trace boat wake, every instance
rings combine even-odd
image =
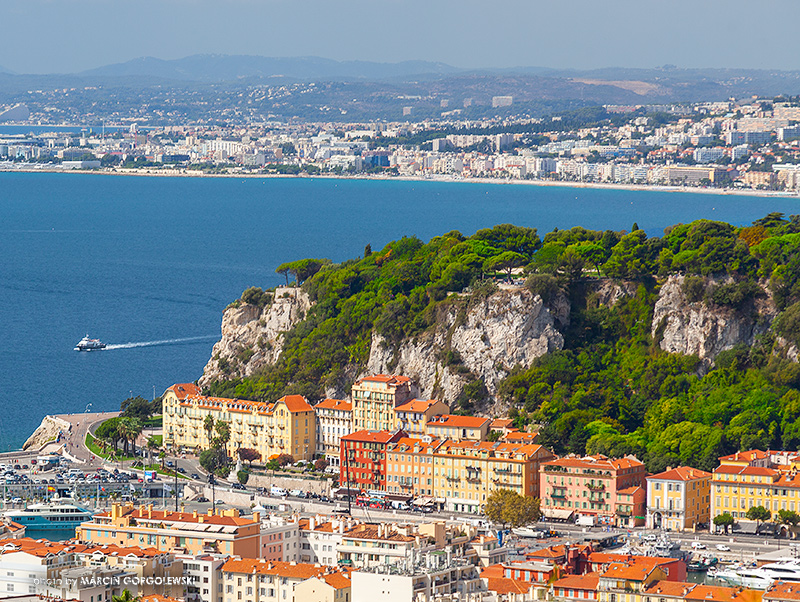
[[[120,344],[110,344],[105,347],[104,351],[119,349],[126,349],[143,347],[169,345],[215,339],[219,338],[218,335],[204,335],[206,336],[201,336],[160,340],[137,342],[131,342]]]

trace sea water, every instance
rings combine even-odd
[[[305,257],[326,257],[336,261],[361,256],[367,243],[375,250],[405,234],[426,240],[455,229],[470,235],[480,228],[508,222],[538,228],[540,233],[579,225],[596,229],[629,229],[634,221],[650,234],[660,234],[664,226],[706,217],[743,225],[772,211],[800,214],[800,199],[790,198],[468,183],[285,178],[128,177],[104,175],[0,173],[0,451],[19,447],[46,414],[114,410],[129,395],[151,398],[173,383],[197,380],[219,335],[222,310],[249,286],[273,287],[283,280],[274,271],[279,263]],[[74,344],[87,334],[110,345],[106,350],[86,353],[73,352]]]

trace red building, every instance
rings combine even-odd
[[[388,443],[394,443],[407,436],[405,432],[400,430],[394,432],[361,430],[340,438],[340,485],[350,488],[358,488],[366,490],[385,490],[386,482],[385,450]]]

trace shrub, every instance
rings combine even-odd
[[[695,276],[686,276],[682,285],[680,286],[682,291],[687,300],[691,303],[702,301],[705,290],[706,283],[704,278]]]
[[[800,301],[790,306],[779,315],[774,322],[773,326],[776,332],[786,339],[800,346]]]

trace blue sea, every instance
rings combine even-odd
[[[462,183],[280,178],[265,179],[131,177],[93,175],[0,173],[0,450],[18,448],[46,414],[118,409],[120,402],[133,394],[151,398],[173,383],[197,380],[219,335],[222,310],[250,286],[273,287],[283,280],[273,271],[279,263],[304,257],[328,257],[336,262],[361,255],[368,242],[375,250],[405,234],[426,239],[456,229],[468,235],[480,228],[506,222],[538,228],[540,233],[578,225],[599,229],[629,229],[634,221],[651,234],[659,234],[666,225],[707,217],[744,225],[772,211],[800,214],[800,200],[794,198],[730,196],[662,192]],[[99,352],[77,353],[72,348],[86,333],[116,347]]]

